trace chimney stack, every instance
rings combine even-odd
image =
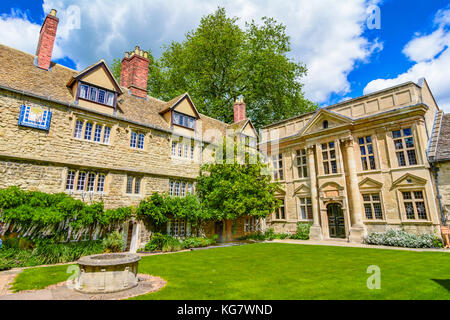
[[[37,59],[37,66],[42,69],[49,70],[51,62],[52,53],[56,36],[57,28],[59,20],[56,16],[56,10],[52,9],[50,13],[47,16],[41,28],[39,40],[37,49],[36,53]]]
[[[236,123],[242,121],[246,119],[246,105],[243,99],[244,98],[241,98],[236,100],[233,107],[234,113],[234,123]]]
[[[147,98],[147,87],[149,67],[150,62],[148,58],[148,53],[140,49],[137,45],[135,49],[132,53],[125,53],[125,56],[122,61],[121,74],[120,81],[120,85],[129,89],[132,95],[143,98]]]

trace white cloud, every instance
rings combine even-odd
[[[394,78],[390,79],[379,79],[371,81],[364,90],[365,94],[402,83],[403,82],[412,81],[417,82],[421,77],[425,77],[430,86],[440,108],[450,113],[450,91],[449,87],[450,79],[450,50],[450,32],[448,28],[450,25],[450,9],[444,9],[438,11],[435,17],[435,30],[428,34],[416,34],[410,42],[405,47],[403,52],[409,59],[415,63],[410,69]]]
[[[326,0],[317,1],[303,0],[286,0],[282,2],[273,0],[138,0],[131,1],[105,0],[44,0],[43,11],[48,13],[52,8],[57,9],[60,20],[54,56],[58,58],[66,55],[76,63],[79,70],[102,58],[110,62],[114,58],[118,58],[138,44],[145,49],[150,48],[157,56],[160,52],[160,47],[173,41],[181,41],[186,33],[197,26],[201,17],[214,11],[219,5],[225,7],[229,15],[240,17],[240,25],[252,19],[258,20],[264,16],[272,17],[287,26],[287,33],[291,36],[292,58],[305,63],[308,68],[308,75],[305,81],[305,91],[308,98],[320,103],[326,102],[331,93],[345,95],[351,91],[347,76],[359,62],[367,62],[373,52],[382,49],[382,44],[376,41],[371,43],[363,35],[367,15],[366,10],[369,4],[376,4],[380,0],[348,0],[344,1]],[[31,23],[23,16],[13,23],[6,17],[1,19],[19,31],[19,23],[25,24],[30,33],[26,38],[18,39],[17,32],[8,32],[7,36],[0,36],[1,42],[34,54],[40,26]],[[76,28],[76,21],[67,9],[76,5],[81,13],[80,28]]]

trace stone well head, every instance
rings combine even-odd
[[[88,256],[80,258],[77,262],[80,268],[80,272],[76,282],[75,290],[86,293],[111,293],[130,289],[138,286],[138,279],[137,275],[138,269],[138,265],[140,258],[137,254],[127,253],[118,253],[114,254],[111,253],[107,254],[101,254]]]

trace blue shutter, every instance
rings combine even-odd
[[[45,128],[48,132],[50,128],[50,126],[52,116],[52,112],[48,110],[46,111],[47,113],[47,120],[45,124]]]
[[[25,112],[26,106],[24,105],[23,104],[20,108],[20,112],[19,116],[18,125],[21,125],[23,122],[23,120]]]

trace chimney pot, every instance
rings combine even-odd
[[[56,16],[57,10],[53,9],[52,9],[50,13],[50,15],[55,16]]]

